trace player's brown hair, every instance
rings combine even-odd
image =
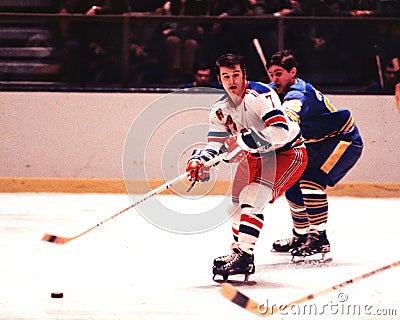
[[[296,59],[292,50],[288,49],[284,50],[282,50],[275,53],[268,59],[266,65],[267,69],[269,69],[272,65],[276,65],[280,66],[289,72],[293,67],[297,67],[295,68],[298,69],[298,64]]]
[[[215,67],[215,73],[218,79],[219,79],[220,75],[220,67],[223,67],[232,68],[236,65],[240,65],[240,67],[244,75],[246,72],[246,66],[244,61],[244,57],[239,55],[229,53],[227,54],[222,55],[216,60]]]

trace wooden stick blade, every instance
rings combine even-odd
[[[272,314],[272,309],[259,304],[247,296],[243,294],[228,283],[223,283],[221,286],[220,292],[224,297],[240,307],[260,316],[268,316]]]
[[[67,238],[54,235],[49,234],[45,234],[42,238],[41,240],[57,244],[64,244],[70,241],[70,238]]]

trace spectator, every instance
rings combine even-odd
[[[166,0],[149,0],[143,1],[131,0],[130,3],[130,11],[133,12],[147,13],[158,14],[162,14],[164,9],[163,10],[164,3],[165,5]]]
[[[291,11],[292,5],[289,0],[248,0],[249,10],[248,8],[247,15],[262,16],[278,16],[289,15],[289,13],[295,14],[295,12]],[[278,50],[278,25],[275,21],[271,20],[271,24],[253,25],[246,26],[246,28],[252,36],[258,39],[264,51],[264,56],[269,56]],[[268,81],[263,65],[260,68],[260,60],[256,51],[253,47],[250,47],[244,56],[248,57],[248,71],[249,77],[263,81]],[[289,23],[285,23],[285,27],[286,29]],[[249,44],[253,39],[248,39]],[[285,31],[285,39],[286,37],[287,31]]]
[[[157,83],[161,83],[163,74],[161,66],[162,54],[164,46],[163,44],[164,38],[161,33],[162,25],[160,22],[148,21],[145,22],[141,21],[137,22],[133,20],[131,26],[130,51],[130,66],[131,84],[138,86],[149,86]],[[165,6],[166,0],[151,0],[149,1],[131,1],[130,9],[135,14],[141,15],[145,14],[160,15],[165,14],[166,10]]]
[[[279,10],[275,12],[274,13],[275,16],[298,16],[305,15],[304,6],[307,5],[307,2],[301,2],[297,0],[291,0],[287,1],[281,1],[279,5]]]
[[[167,83],[178,83],[182,81],[187,81],[192,78],[194,67],[198,53],[205,52],[202,48],[206,45],[207,39],[207,35],[204,26],[200,24],[171,23],[166,24],[162,32],[165,37],[165,47],[166,59],[165,63],[168,76]],[[170,14],[180,16],[185,15],[192,16],[207,15],[209,9],[208,0],[170,0]]]
[[[301,21],[289,21],[285,25],[285,48],[289,48],[295,51],[299,64],[302,64],[302,70],[306,73],[309,69],[311,61],[310,62],[310,57],[313,45],[312,35],[313,25],[309,23],[305,23]],[[295,17],[296,16],[312,16],[309,1],[303,1],[291,0],[289,1],[284,1],[282,9],[274,13],[275,16]]]
[[[333,23],[321,23],[317,19],[310,22],[304,23],[300,21],[299,23],[293,23],[289,29],[289,37],[286,43],[288,47],[292,47],[302,68],[302,73],[306,78],[317,79],[321,81],[326,81],[326,74],[329,74],[329,81],[334,81],[343,78],[343,73],[338,66],[336,54],[336,25]],[[291,15],[300,15],[317,17],[330,16],[329,5],[330,1],[320,0],[309,0],[298,3],[296,7],[298,9],[292,11]]]
[[[260,16],[262,16],[266,14],[265,10],[266,4],[264,0],[248,0],[248,4],[249,8],[248,7],[247,15]]]
[[[222,88],[221,84],[216,81],[211,81],[211,68],[204,64],[200,64],[202,65],[198,65],[195,69],[194,76],[194,80],[179,87],[181,89],[187,88],[202,87],[206,87],[217,88],[222,89]]]
[[[237,24],[214,23],[212,27],[213,39],[213,43],[211,47],[215,50],[214,55],[214,61],[219,56],[228,51],[242,55],[245,55],[245,51],[248,45],[249,36],[248,31],[243,25]],[[222,19],[229,16],[241,16],[245,15],[249,8],[248,0],[215,0],[211,8],[210,14]]]
[[[308,22],[285,20],[284,27],[284,47],[290,48],[296,52],[298,58],[302,65],[303,70],[307,70],[313,45],[313,40],[314,26]],[[282,0],[265,0],[260,2],[260,0],[249,0],[252,6],[251,13],[279,17],[283,16],[287,17],[296,16],[310,16],[315,14],[312,10],[314,1]],[[255,26],[253,32],[260,41],[265,51],[264,55],[269,56],[278,50],[278,24],[274,21],[269,25],[262,25],[262,28]],[[258,67],[259,73],[252,76],[261,80],[265,80],[265,73],[262,68]],[[259,59],[255,58],[255,53],[253,49],[248,55],[251,61],[258,61]],[[250,69],[258,70],[254,66]],[[256,1],[253,5],[250,1]],[[260,78],[263,73],[264,79]],[[321,39],[315,39],[316,42]]]
[[[377,0],[340,0],[332,1],[332,0],[327,2],[327,7],[331,14],[337,16],[350,16],[354,17],[369,16],[373,14],[376,9],[377,5]]]
[[[118,82],[120,79],[121,71],[119,63],[120,59],[119,54],[121,46],[121,38],[115,35],[121,35],[120,28],[115,29],[113,24],[102,24],[86,22],[70,23],[65,20],[61,20],[60,27],[61,38],[60,49],[60,56],[62,63],[62,69],[65,81],[71,82],[80,81],[82,85],[88,83],[105,83],[109,84]],[[116,1],[106,0],[88,0],[84,1],[72,0],[67,0],[60,3],[60,14],[77,13],[89,15],[106,14],[120,14],[127,11],[128,7],[126,1],[120,0]]]
[[[372,92],[383,92],[387,93],[394,94],[396,85],[400,82],[400,72],[399,59],[396,57],[389,61],[386,65],[382,75],[383,87],[380,80],[372,83],[368,86],[367,91]]]
[[[335,43],[336,51],[341,68],[344,72],[348,81],[352,85],[364,85],[374,79],[374,74],[370,71],[374,70],[374,56],[375,58],[374,46],[378,36],[376,24],[353,23],[350,29],[348,24],[337,24],[336,29],[336,39]],[[333,0],[326,2],[327,14],[331,16],[346,17],[358,17],[361,21],[363,17],[372,16],[377,8],[377,0],[361,0],[357,1],[339,0],[334,1]]]
[[[380,47],[383,54],[389,57],[392,56],[398,56],[400,53],[400,23],[378,23],[377,28],[378,29],[377,42],[378,46]],[[400,0],[379,0],[377,6],[376,10],[374,12],[374,16],[381,17],[396,18],[400,17]]]

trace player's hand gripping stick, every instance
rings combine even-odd
[[[204,166],[204,161],[202,161],[198,159],[193,159],[188,162],[186,169],[189,175],[188,176],[189,181],[198,182],[196,181],[206,182],[209,180],[210,176],[210,167]]]
[[[192,154],[187,164],[186,170],[189,174],[188,178],[190,182],[191,181],[198,182],[196,181],[207,182],[210,177],[210,167],[217,164],[220,160],[218,155],[218,160],[212,162],[216,157],[218,153],[214,150],[208,149],[204,150],[200,149],[195,149]]]
[[[249,153],[249,151],[242,149],[244,148],[240,145],[243,145],[243,143],[238,142],[238,137],[240,140],[240,136],[234,136],[227,139],[226,140],[223,146],[221,147],[220,152],[223,153],[227,153],[226,156],[226,160],[228,160],[228,162],[240,162],[246,159]]]
[[[205,182],[209,181],[210,177],[210,167],[214,165],[218,164],[223,155],[217,156],[217,152],[214,150],[209,150],[195,149],[192,154],[192,155],[188,161],[186,169],[188,173],[188,180],[193,182],[187,191],[188,193],[192,189],[197,182]]]

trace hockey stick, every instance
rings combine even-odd
[[[386,89],[385,88],[384,82],[382,69],[380,56],[379,54],[378,45],[374,45],[375,51],[375,58],[378,72],[380,85],[382,90]]]
[[[364,274],[353,278],[323,290],[319,291],[296,300],[280,306],[274,305],[271,307],[269,307],[264,304],[260,304],[243,294],[228,283],[222,283],[221,294],[227,299],[241,307],[261,317],[265,317],[281,312],[287,312],[288,308],[291,306],[300,304],[321,296],[348,285],[377,274],[386,270],[396,267],[400,265],[400,260],[397,261]]]
[[[264,69],[268,77],[269,81],[273,81],[272,80],[269,73],[266,65],[267,63],[266,59],[264,54],[260,43],[258,39],[259,38],[253,38],[253,44],[255,48],[260,59]]]
[[[107,222],[138,205],[143,202],[156,195],[170,188],[174,184],[180,181],[184,178],[188,176],[187,171],[177,177],[152,190],[144,195],[143,197],[128,207],[116,213],[104,220],[100,222],[88,229],[75,236],[71,237],[63,237],[51,234],[45,234],[41,240],[57,244],[65,244],[86,234]],[[226,155],[223,153],[204,163],[205,166],[211,166],[222,160]]]

